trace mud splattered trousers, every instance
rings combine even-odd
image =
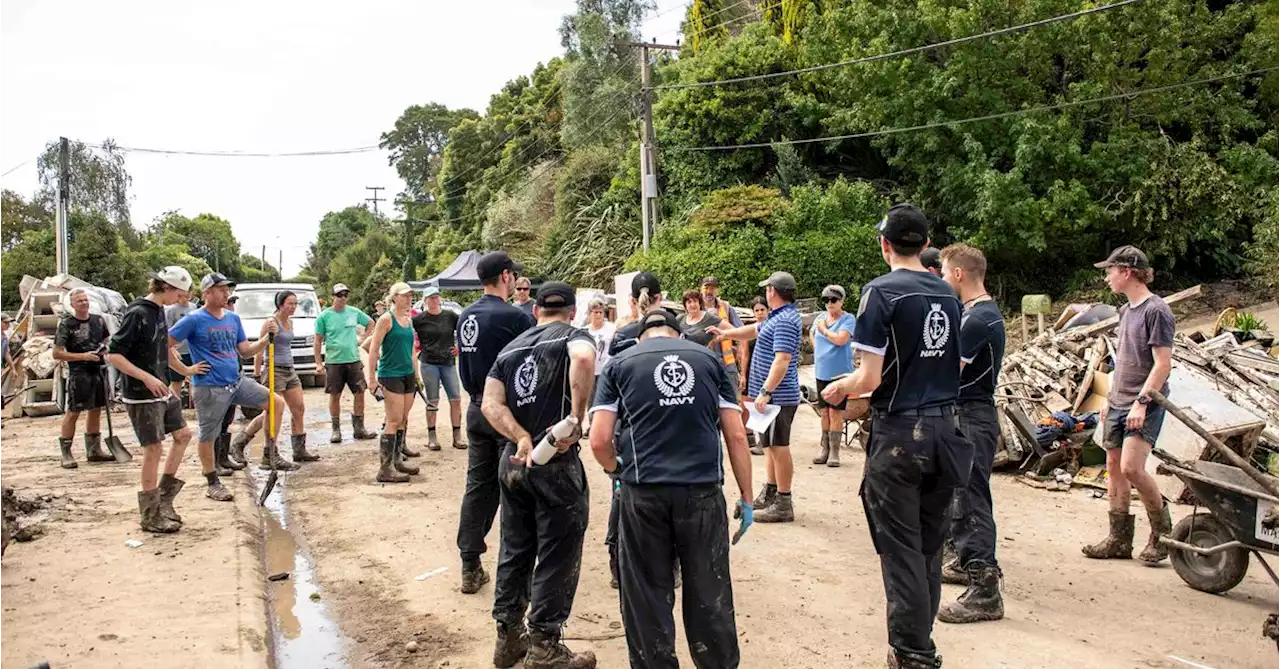
[[[466,486],[461,505],[457,542],[464,569],[479,567],[481,555],[487,551],[485,539],[491,529],[500,504],[499,461],[505,443],[501,436],[492,428],[482,413],[480,404],[474,401],[469,404],[465,418],[468,443],[468,462]]]
[[[953,407],[934,407],[890,414],[877,412],[869,438],[864,478],[860,490],[873,542],[880,558],[887,603],[889,644],[901,655],[912,655],[931,662],[937,650],[931,638],[933,623],[940,604],[941,586],[940,551],[945,535],[953,491],[966,485],[972,465],[972,446],[961,433]]]
[[[996,530],[990,481],[995,451],[1000,432],[995,405],[985,402],[964,402],[957,407],[961,432],[973,445],[972,465],[967,485],[956,490],[951,510],[950,532],[962,567],[974,562],[996,567]]]
[[[683,573],[683,615],[685,633],[694,665],[700,669],[723,669],[739,667],[739,654],[729,564],[728,520],[722,487],[717,483],[690,485],[640,485],[623,482],[619,497],[619,530],[621,607],[632,669],[673,669],[679,666],[675,653],[674,580],[671,557],[675,552]]]
[[[517,448],[508,441],[499,461],[499,477],[501,494],[501,542],[496,577],[493,617],[503,624],[518,624],[527,612],[530,629],[558,638],[570,614],[579,580],[582,552],[589,511],[589,494],[586,476],[576,446],[554,457],[545,465],[526,468],[509,462]]]

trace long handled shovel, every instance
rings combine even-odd
[[[117,463],[128,463],[134,458],[130,452],[114,434],[111,413],[111,409],[113,390],[110,383],[110,377],[105,365],[102,372],[105,393],[108,398],[104,410],[107,421],[107,447]]]
[[[275,416],[275,396],[274,333],[268,333],[269,343],[267,350],[269,403],[266,429],[268,436],[268,443],[274,443],[276,437],[274,420]],[[270,473],[259,498],[259,506],[263,506],[278,481],[278,471],[273,468]]]

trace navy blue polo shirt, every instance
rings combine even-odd
[[[642,319],[633,321],[624,325],[617,330],[613,339],[609,346],[608,352],[611,357],[616,356],[636,344],[641,331],[642,323]]]
[[[731,382],[720,358],[705,347],[686,340],[666,337],[651,337],[632,346],[613,358],[600,377],[591,411],[612,411],[625,423],[616,437],[616,447],[622,459],[621,480],[638,484],[689,484],[722,483],[724,478],[723,454],[719,440],[720,408],[738,409],[738,390]]]
[[[485,295],[464,310],[459,317],[456,334],[459,350],[459,372],[461,383],[475,405],[479,406],[482,402],[484,385],[489,372],[502,349],[519,335],[534,326],[534,319],[530,315],[495,296]]]
[[[503,348],[487,376],[504,382],[507,405],[519,425],[531,434],[536,444],[553,425],[569,415],[571,408],[569,346],[584,345],[595,359],[595,342],[588,333],[567,323],[557,321],[534,327],[522,333]]]
[[[941,279],[928,272],[899,269],[871,280],[863,289],[853,341],[855,348],[871,354],[885,356],[881,382],[871,397],[872,408],[889,413],[953,404],[957,401],[959,389],[961,305],[952,288]]]
[[[994,394],[1006,344],[1006,336],[1003,317],[994,301],[986,301],[974,304],[964,311],[961,320],[960,333],[961,359],[964,365],[960,375],[959,401],[979,401],[994,404]]]

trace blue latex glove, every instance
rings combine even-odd
[[[731,544],[736,545],[753,523],[753,508],[751,504],[739,498],[736,503],[733,517],[740,520],[739,527],[732,537]]]

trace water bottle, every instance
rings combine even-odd
[[[534,448],[532,455],[533,462],[537,465],[544,465],[557,453],[556,442],[571,436],[580,423],[575,416],[570,415],[563,419],[551,428],[542,442]]]

